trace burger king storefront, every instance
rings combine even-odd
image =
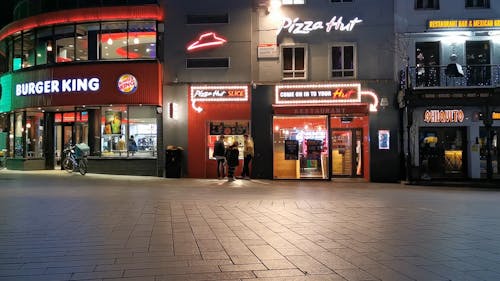
[[[19,72],[7,75],[11,79],[2,79],[2,88],[5,95],[9,95],[11,103],[11,111],[7,113],[5,129],[8,133],[6,148],[6,165],[8,169],[23,170],[60,169],[62,153],[65,146],[69,144],[85,143],[90,147],[89,164],[89,172],[94,173],[159,176],[163,173],[163,167],[158,159],[158,149],[161,145],[161,101],[162,95],[161,84],[162,70],[158,61],[143,62],[117,62],[60,66],[45,69]],[[131,138],[135,140],[136,146],[128,145]]]

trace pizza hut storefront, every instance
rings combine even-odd
[[[370,147],[369,140],[370,108],[375,105],[362,101],[362,97],[365,93],[361,91],[361,84],[318,84],[276,85],[275,90],[275,102],[273,106],[273,179],[331,179],[337,177],[357,177],[369,180]],[[366,93],[376,99],[376,95],[370,92]]]
[[[63,66],[12,74],[11,96],[13,109],[10,114],[8,124],[9,134],[7,168],[22,170],[47,169],[60,169],[62,151],[67,144],[87,143],[90,148],[89,172],[98,173],[159,176],[163,170],[158,159],[158,149],[160,145],[161,103],[161,65],[157,62],[128,63],[108,63],[104,64]],[[133,136],[137,149],[127,145]]]

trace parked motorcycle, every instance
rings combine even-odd
[[[62,163],[63,169],[70,173],[74,171],[79,171],[81,175],[85,175],[88,170],[88,162],[87,157],[89,152],[89,148],[84,142],[79,144],[66,146],[63,151],[64,159]]]

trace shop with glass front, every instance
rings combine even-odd
[[[322,179],[326,180],[343,177],[364,178],[369,179],[369,160],[370,156],[369,145],[369,104],[361,102],[360,84],[347,84],[307,85],[299,84],[297,85],[284,85],[276,87],[276,102],[273,106],[273,179]]]
[[[187,158],[188,162],[186,174],[188,177],[205,178],[217,178],[217,169],[216,160],[213,154],[215,143],[222,134],[224,137],[224,143],[226,148],[238,141],[240,164],[235,171],[235,175],[240,175],[243,163],[244,134],[248,134],[251,137],[250,105],[248,85],[192,85],[189,89],[189,102],[190,106],[188,112],[188,153]]]
[[[161,122],[161,92],[158,62],[129,63],[116,63],[103,65],[73,66],[66,66],[53,71],[50,77],[43,76],[44,71],[34,71],[21,74],[13,74],[14,87],[11,93],[14,110],[3,117],[9,137],[7,144],[7,168],[24,170],[41,169],[59,169],[62,162],[63,151],[66,146],[84,143],[90,147],[89,164],[89,172],[100,173],[158,175],[160,168],[158,162],[159,132],[158,127]],[[71,76],[71,73],[78,73],[71,78],[59,78]]]

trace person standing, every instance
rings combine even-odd
[[[235,168],[239,165],[239,152],[238,147],[239,143],[236,141],[227,149],[226,154],[226,156],[228,168],[228,182],[230,182],[235,180],[234,175]]]
[[[245,179],[250,179],[250,165],[253,159],[254,155],[254,142],[248,134],[244,134],[244,164],[241,177]]]
[[[217,163],[217,175],[218,179],[220,179],[224,178],[225,174],[224,167],[225,159],[226,161],[225,152],[224,135],[220,135],[218,140],[215,142],[214,147],[213,157],[216,159]]]
[[[133,155],[135,154],[135,153],[138,149],[136,142],[133,135],[131,135],[128,141],[128,149],[132,156]]]

